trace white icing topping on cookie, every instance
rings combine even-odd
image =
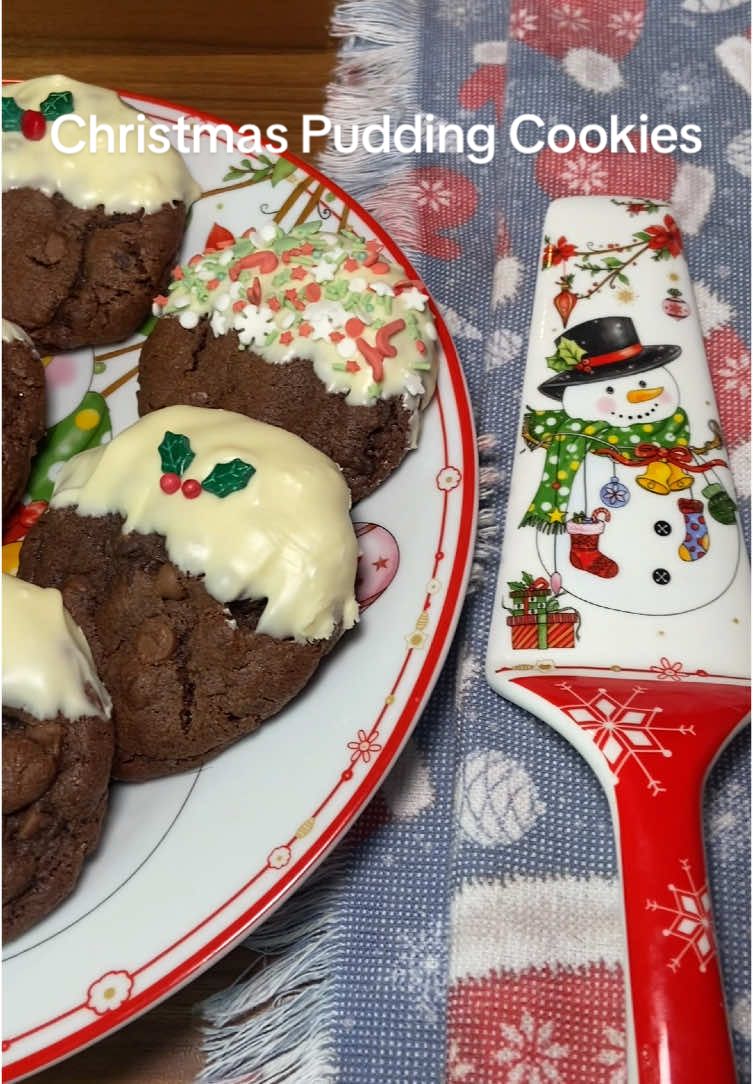
[[[170,559],[185,572],[203,576],[206,590],[221,603],[242,599],[268,599],[257,630],[277,638],[292,637],[299,641],[329,638],[336,626],[351,627],[359,617],[354,592],[358,547],[349,515],[350,494],[337,465],[301,439],[281,429],[231,412],[175,405],[149,414],[118,435],[111,443],[76,455],[62,467],[51,501],[52,508],[75,506],[80,515],[120,514],[125,518],[124,531],[163,534]],[[221,469],[233,475],[239,488],[222,498],[206,488],[191,497],[201,482],[211,488],[209,477],[218,464],[228,464],[237,459],[248,466]]]
[[[38,111],[49,94],[68,91],[73,97],[73,112],[87,123],[84,129],[71,122],[61,123],[57,133],[58,141],[69,148],[85,140],[85,148],[69,155],[56,148],[51,138],[52,123],[48,121],[41,139],[29,139],[20,131],[3,131],[2,190],[29,186],[50,195],[59,192],[73,205],[85,209],[103,205],[106,212],[158,211],[164,204],[181,201],[189,206],[201,193],[179,153],[173,148],[162,154],[147,150],[151,139],[147,132],[143,132],[145,151],[137,150],[138,133],[135,129],[124,136],[126,143],[122,152],[117,144],[121,125],[148,126],[148,120],[139,121],[137,112],[121,100],[115,92],[73,80],[61,75],[50,75],[3,87],[3,98],[14,98],[20,109]],[[105,131],[98,135],[97,150],[93,153],[89,145],[89,120],[90,116],[114,129],[116,137],[114,149],[109,152]]]
[[[72,720],[87,715],[110,715],[110,699],[96,672],[90,649],[82,631],[64,607],[61,593],[55,589],[38,587],[3,573],[2,580],[2,699],[5,706],[24,710],[39,719],[51,719],[60,713]]]
[[[154,313],[174,316],[186,328],[195,327],[202,316],[208,318],[215,337],[235,330],[242,348],[251,349],[269,363],[285,363],[295,358],[311,359],[316,374],[330,393],[344,393],[350,405],[364,405],[399,395],[413,415],[428,403],[436,386],[437,334],[426,294],[420,284],[406,279],[405,271],[387,257],[379,241],[367,241],[352,232],[322,233],[319,223],[305,223],[288,232],[270,224],[236,238],[219,226],[211,231],[207,250],[174,271],[168,296],[155,299]]]
[[[28,335],[21,327],[3,317],[2,322],[2,341],[7,342],[22,341],[33,347],[32,341]]]

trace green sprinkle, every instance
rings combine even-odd
[[[411,365],[411,369],[425,371],[429,371],[432,367],[430,362],[415,362]]]
[[[333,362],[331,366],[333,370],[338,371],[346,371],[346,366],[345,362]]]

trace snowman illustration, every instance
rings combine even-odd
[[[555,374],[538,386],[542,394],[562,404],[560,409],[533,409],[524,414],[523,437],[529,449],[546,451],[540,482],[520,524],[536,528],[538,554],[545,571],[572,596],[613,610],[656,615],[682,613],[704,606],[723,594],[735,576],[739,555],[739,533],[735,524],[735,505],[724,486],[725,461],[706,454],[722,442],[712,440],[704,447],[693,447],[688,417],[681,405],[680,384],[668,367],[682,355],[679,345],[642,345],[631,318],[610,315],[577,324],[555,340],[556,352],[546,360]]]

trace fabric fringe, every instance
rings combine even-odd
[[[302,890],[293,897],[243,944],[258,957],[231,987],[212,996],[199,1006],[204,1025],[202,1048],[207,1061],[198,1079],[203,1084],[322,1084],[336,1081],[337,1073],[334,1040],[335,1009],[333,976],[338,934],[337,904],[351,849],[341,844]]]
[[[499,512],[495,505],[495,499],[502,479],[502,475],[497,465],[498,457],[498,438],[493,434],[483,434],[478,439],[478,446],[480,462],[479,479],[479,506],[476,542],[468,589],[469,594],[475,592],[487,579],[490,566],[494,565],[499,558],[501,535]]]
[[[342,40],[335,68],[334,79],[327,88],[326,114],[335,125],[380,123],[387,113],[393,126],[413,120],[418,110],[417,81],[419,67],[422,0],[343,0],[335,10],[331,26],[331,35]],[[331,141],[318,158],[319,167],[366,207],[398,243],[407,247],[416,247],[415,189],[408,178],[410,168],[402,155],[370,154],[360,145],[348,156],[336,151]]]

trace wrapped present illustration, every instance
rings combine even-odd
[[[535,578],[529,573],[523,572],[519,581],[507,581],[511,603],[507,624],[511,629],[512,646],[515,650],[565,648],[574,648],[578,637],[580,621],[580,614],[571,607],[561,607],[550,582],[544,577]]]

